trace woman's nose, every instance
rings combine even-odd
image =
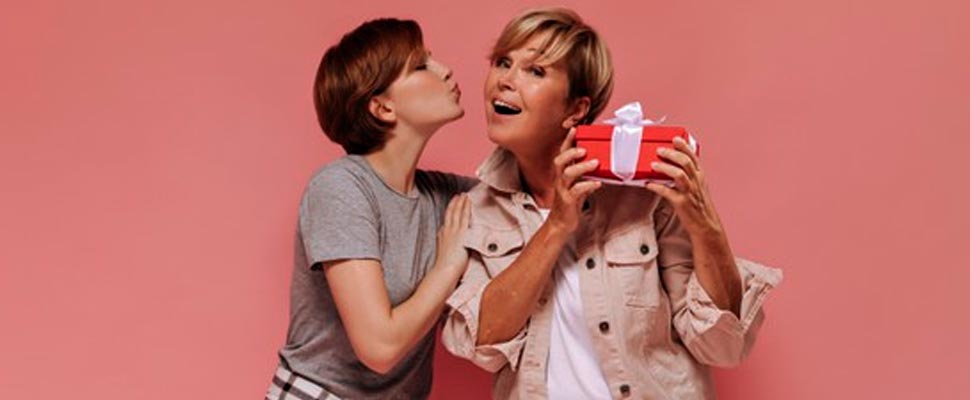
[[[453,74],[452,70],[443,64],[438,62],[435,60],[430,60],[429,63],[434,70],[442,77],[442,79],[446,81],[452,78]]]
[[[512,75],[513,73],[512,69],[506,69],[506,70],[498,72],[497,83],[499,90],[514,90],[513,77]]]

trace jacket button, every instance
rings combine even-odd
[[[644,245],[641,245],[640,250],[641,254],[645,255],[649,253],[650,249],[646,244],[642,244]]]
[[[622,396],[627,397],[631,394],[630,386],[626,384],[624,384],[620,386],[620,391],[622,395]]]
[[[595,261],[592,259],[594,258],[588,258],[586,262],[586,265],[587,269],[593,269],[595,266]]]
[[[493,243],[489,243],[487,246],[488,251],[493,252],[497,251],[498,247],[497,244]]]
[[[609,323],[607,322],[601,322],[599,325],[599,330],[604,334],[609,332]]]

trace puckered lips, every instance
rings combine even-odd
[[[451,91],[456,97],[456,99],[460,99],[461,95],[461,90],[458,84],[456,83],[452,85]]]

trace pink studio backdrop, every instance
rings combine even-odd
[[[313,73],[324,48],[364,20],[383,15],[419,19],[435,56],[451,65],[465,92],[466,118],[441,130],[427,151],[422,166],[470,174],[491,148],[484,134],[482,91],[487,50],[505,22],[530,4],[502,1],[461,4],[447,0],[380,4],[296,1],[8,1],[0,15],[0,398],[110,399],[261,398],[285,335],[296,206],[305,182],[316,167],[343,154],[318,131],[309,96]],[[633,99],[642,100],[648,115],[690,127],[703,142],[710,185],[737,253],[785,268],[786,280],[768,303],[768,322],[751,357],[741,368],[715,373],[724,399],[965,398],[970,395],[967,266],[968,192],[963,181],[970,128],[967,6],[962,2],[867,2],[824,0],[807,2],[566,2],[599,29],[611,46],[617,68],[617,87],[610,109]],[[433,398],[488,398],[490,379],[485,373],[438,350]]]

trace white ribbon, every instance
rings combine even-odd
[[[640,102],[632,102],[623,106],[614,112],[614,118],[604,121],[604,123],[614,125],[611,141],[611,171],[619,180],[591,177],[592,179],[632,186],[641,186],[648,180],[644,179],[634,179],[638,163],[643,131],[643,126],[662,124],[667,117],[662,117],[656,121],[644,119]],[[696,141],[692,135],[688,135],[690,148],[696,152]],[[669,180],[662,183],[673,184]]]
[[[614,125],[611,143],[611,170],[623,183],[632,183],[637,167],[642,137],[642,127],[661,123],[665,120],[665,116],[657,121],[643,118],[642,108],[639,102],[633,102],[625,105],[614,112],[615,118],[604,121],[604,123]]]

